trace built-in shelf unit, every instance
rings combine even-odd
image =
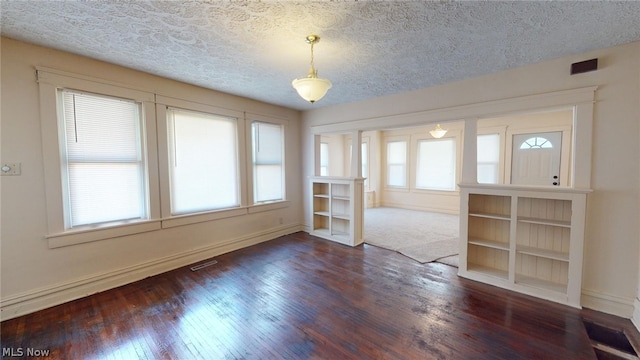
[[[583,250],[586,204],[586,196],[591,191],[568,188],[499,185],[461,184],[460,228],[461,240],[459,275],[468,278],[534,296],[580,308]]]
[[[311,177],[312,211],[312,217],[311,234],[320,237],[347,245],[354,246],[363,243],[363,189],[363,178],[328,177]]]

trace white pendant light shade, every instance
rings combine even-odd
[[[441,128],[440,124],[437,124],[436,128],[432,130],[429,131],[430,135],[435,138],[442,138],[447,132],[447,130]]]
[[[324,97],[328,90],[332,87],[332,83],[327,79],[322,79],[315,77],[308,77],[306,78],[296,79],[292,81],[292,85],[296,90],[301,97],[306,100],[312,103],[319,100]]]
[[[322,79],[317,77],[317,71],[314,67],[314,44],[320,40],[319,36],[315,35],[310,35],[306,37],[306,42],[311,45],[311,55],[310,68],[307,77],[293,80],[292,85],[303,99],[312,103],[316,102],[325,96],[328,90],[332,87],[332,83],[327,79]]]

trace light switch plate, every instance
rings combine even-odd
[[[16,176],[21,175],[21,163],[6,163],[4,161],[0,167],[0,175],[5,176]]]

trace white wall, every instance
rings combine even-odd
[[[413,114],[431,110],[438,114],[437,110],[484,102],[598,85],[594,109],[594,128],[591,183],[594,191],[588,198],[582,306],[631,318],[638,287],[639,243],[639,194],[640,164],[638,160],[640,133],[639,119],[640,109],[639,85],[640,59],[640,42],[567,57],[431,88],[344,105],[315,109],[303,114],[303,175],[312,175],[312,133],[332,128],[328,123],[342,123],[335,130],[371,130],[383,124],[389,128],[394,126],[393,121],[400,119],[405,125]],[[593,58],[599,58],[599,71],[570,76],[569,71],[571,63]],[[309,194],[304,193],[305,209],[309,209],[308,204]],[[305,215],[305,224],[310,224],[310,214]],[[443,118],[437,121],[455,120]]]
[[[300,230],[302,208],[300,199],[302,191],[299,148],[300,116],[299,112],[201,88],[66,53],[2,38],[1,49],[1,106],[2,128],[1,148],[2,162],[22,162],[22,176],[3,176],[1,180],[1,306],[3,319],[9,318],[132,281],[288,233]],[[42,151],[38,88],[34,66],[41,66],[93,77],[164,95],[208,104],[214,106],[265,115],[289,120],[286,159],[286,193],[291,202],[285,208],[104,240],[52,249],[48,247],[45,193],[45,177]]]

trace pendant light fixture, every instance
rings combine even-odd
[[[314,46],[321,39],[316,35],[310,35],[306,37],[306,42],[311,45],[311,59],[309,72],[305,78],[296,79],[292,81],[292,85],[303,99],[312,103],[317,101],[324,97],[328,90],[332,87],[332,83],[327,79],[322,79],[317,77],[317,71],[314,67],[314,54],[313,50]]]
[[[447,132],[447,130],[441,128],[440,124],[437,124],[435,129],[429,131],[430,135],[435,138],[442,138]]]

